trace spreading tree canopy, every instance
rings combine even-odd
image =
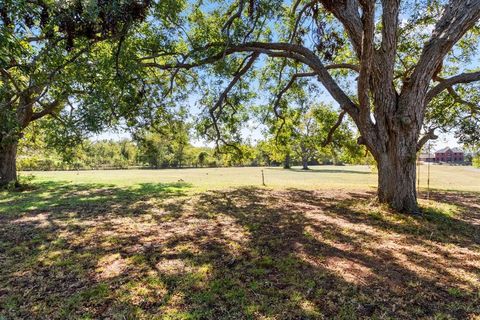
[[[377,162],[379,171],[378,199],[399,211],[418,212],[415,184],[415,155],[429,139],[435,138],[437,130],[457,129],[461,138],[467,140],[478,134],[478,82],[480,75],[478,64],[480,0],[380,0],[297,0],[291,1],[271,0],[189,1],[176,21],[175,40],[166,48],[146,53],[136,57],[143,67],[164,71],[164,75],[173,78],[183,75],[192,79],[192,83],[202,95],[201,103],[206,107],[203,131],[219,143],[227,143],[236,137],[247,106],[268,100],[264,105],[272,110],[271,116],[282,118],[283,107],[279,101],[292,90],[301,86],[318,84],[337,103],[340,121],[345,114],[352,119],[360,134],[359,143],[365,145]],[[313,98],[324,99],[324,94],[308,90]]]

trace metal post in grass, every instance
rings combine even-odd
[[[418,154],[417,157],[417,193],[419,197],[420,194],[420,154]]]
[[[262,176],[262,185],[265,186],[266,186],[265,183],[264,175],[264,171],[262,168],[261,172]]]
[[[430,163],[428,163],[427,167],[428,171],[427,176],[427,200],[429,200],[430,194]]]
[[[430,194],[430,162],[428,162],[427,167],[427,200],[429,200]],[[428,152],[429,155],[431,151],[431,146],[430,141],[427,146]]]

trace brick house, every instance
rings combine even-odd
[[[438,162],[451,163],[463,163],[464,161],[464,151],[458,148],[453,148],[447,147],[442,149],[435,152],[435,162],[440,163]]]

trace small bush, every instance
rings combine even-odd
[[[480,154],[479,154],[475,156],[474,156],[472,160],[472,165],[477,168],[480,168]]]

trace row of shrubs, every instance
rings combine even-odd
[[[110,161],[106,163],[86,163],[78,161],[68,163],[58,159],[37,157],[33,156],[31,157],[18,158],[17,163],[17,169],[21,171],[48,171],[71,170],[80,170],[103,169],[126,169],[130,166],[128,162],[123,159],[115,158]]]
[[[19,157],[17,160],[17,169],[20,171],[55,171],[78,170],[116,169],[141,168],[166,168],[171,167],[167,165],[155,167],[148,164],[138,163],[129,163],[126,159],[118,158],[114,158],[107,162],[103,161],[95,161],[95,159],[87,163],[79,161],[68,163],[60,159],[39,157],[40,156],[32,156],[30,157]],[[201,167],[220,167],[223,165],[216,160],[210,160]],[[192,167],[192,165],[187,164],[188,167]],[[200,165],[193,165],[193,167],[197,167]]]

